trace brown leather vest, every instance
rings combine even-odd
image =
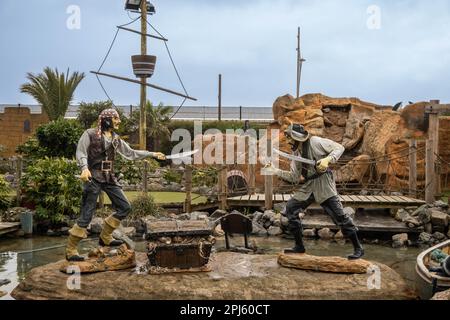
[[[119,143],[119,138],[114,132],[112,143],[108,149],[105,148],[104,136],[102,135],[99,137],[97,134],[97,129],[89,129],[88,133],[90,140],[90,144],[88,150],[88,167],[94,179],[101,183],[111,183],[118,184],[114,174],[114,162],[116,153],[116,149]],[[106,172],[102,171],[102,161],[111,161],[111,171]]]

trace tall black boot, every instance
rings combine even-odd
[[[353,254],[348,256],[348,259],[351,260],[356,260],[362,258],[364,255],[364,250],[358,238],[356,230],[349,235],[349,238],[353,244],[354,252]]]
[[[284,252],[286,254],[302,254],[306,252],[303,242],[302,236],[302,232],[301,231],[298,231],[294,232],[295,243],[295,247],[291,249],[285,249]]]

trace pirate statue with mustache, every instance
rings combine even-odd
[[[121,122],[118,112],[113,109],[106,109],[99,115],[97,128],[89,129],[84,132],[79,141],[76,154],[77,162],[82,172],[80,179],[84,182],[80,217],[69,233],[68,243],[66,249],[66,260],[71,261],[85,261],[84,257],[79,255],[77,247],[80,241],[87,237],[87,228],[91,221],[95,212],[98,197],[101,191],[105,192],[112,202],[112,206],[116,212],[104,220],[104,225],[99,240],[99,246],[105,246],[116,247],[122,245],[123,241],[113,239],[112,232],[119,227],[122,220],[126,218],[131,209],[130,204],[117,180],[114,171],[114,161],[117,154],[128,160],[140,160],[151,157],[160,160],[166,160],[165,154],[146,151],[134,150],[113,131],[118,129]]]

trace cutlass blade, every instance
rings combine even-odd
[[[273,152],[285,158],[295,161],[307,164],[312,166],[316,166],[316,162],[313,160],[302,158],[304,157],[297,156],[283,152],[277,149],[273,148]]]
[[[179,159],[183,159],[191,157],[191,156],[197,154],[199,150],[197,148],[196,150],[187,152],[170,155],[166,156],[166,159],[170,160]]]

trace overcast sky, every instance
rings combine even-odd
[[[152,0],[158,12],[149,20],[166,37],[175,61],[190,95],[198,98],[198,102],[189,102],[188,105],[217,105],[217,78],[219,73],[223,73],[223,104],[229,106],[271,106],[276,97],[288,93],[295,94],[296,70],[296,35],[298,26],[302,27],[302,51],[306,62],[303,67],[301,93],[321,93],[335,97],[355,96],[378,104],[394,104],[400,101],[416,101],[439,99],[444,102],[450,102],[450,0],[319,0]],[[85,72],[87,76],[76,91],[74,103],[107,99],[95,77],[88,72],[97,69],[106,53],[116,30],[115,26],[131,21],[124,9],[124,0],[0,0],[0,71],[0,104],[36,103],[32,98],[19,92],[20,85],[24,83],[27,72],[39,73],[46,66]],[[139,36],[122,30],[102,71],[134,79],[129,56],[140,53]],[[149,53],[159,56],[156,71],[150,82],[173,90],[182,91],[162,43],[157,40],[149,40]],[[116,104],[137,104],[139,100],[139,85],[104,78],[104,84]],[[180,98],[149,89],[149,99],[171,105],[182,103]],[[68,29],[67,21],[72,15],[66,11],[71,4],[81,9],[80,29]],[[139,22],[131,26],[139,30]]]

